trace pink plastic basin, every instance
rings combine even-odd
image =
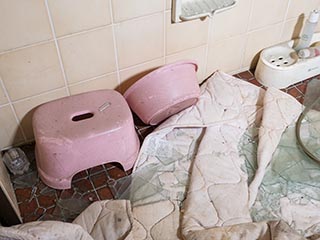
[[[130,107],[144,123],[154,125],[158,124],[170,116],[196,103],[200,93],[200,89],[198,83],[196,74],[197,68],[197,63],[190,61],[182,61],[167,65],[166,65],[148,74],[139,80],[134,84],[125,92],[124,96]]]

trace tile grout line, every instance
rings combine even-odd
[[[33,43],[26,45],[18,47],[13,48],[0,52],[0,55],[2,55],[17,51],[23,50],[29,48],[34,47],[45,44],[49,43],[54,41],[54,39],[47,39],[49,40],[44,40],[39,42]]]
[[[91,184],[93,190],[98,199],[99,202],[101,199],[99,195],[93,182],[91,178],[91,174],[88,172],[88,177]]]
[[[96,31],[103,30],[101,29],[107,28],[112,26],[111,22],[110,24],[107,24],[99,26],[94,27],[89,29],[81,30],[77,32],[69,33],[65,35],[58,37],[55,38],[58,40],[62,40],[70,38],[77,36],[82,35]]]
[[[45,95],[48,94],[64,89],[65,89],[65,86],[64,86],[54,89],[44,92],[43,92],[39,94],[26,97],[13,101],[12,100],[13,105],[14,103],[18,103],[24,101],[25,101],[36,98],[36,97],[40,97]]]
[[[167,39],[167,34],[166,29],[167,31],[166,25],[167,21],[166,20],[166,1],[163,1],[163,63],[166,64],[166,54],[167,56],[166,52],[167,44],[166,37]]]
[[[70,90],[68,85],[66,73],[64,67],[62,60],[61,53],[58,43],[57,36],[56,38],[56,33],[54,27],[54,25],[51,14],[49,7],[48,0],[45,0],[45,4],[47,12],[50,25],[51,31],[53,35],[54,44],[55,44],[59,61],[60,67],[60,68],[62,72],[63,77],[66,91],[67,91],[67,95],[70,96]]]
[[[96,27],[94,27],[90,29],[82,30],[78,32],[66,34],[66,35],[58,37],[55,35],[52,39],[44,40],[39,42],[33,43],[26,45],[14,48],[0,52],[0,55],[5,54],[12,52],[18,51],[24,49],[48,43],[53,42],[56,40],[60,40],[75,36],[92,32],[98,30],[108,27],[111,27],[112,25],[116,25],[120,23],[134,20],[138,20],[144,18],[159,14],[164,11],[158,11],[160,12],[156,12],[141,16],[133,18],[127,19],[118,23],[114,23],[112,18],[112,23]],[[50,26],[51,28],[51,21],[52,23],[51,16],[51,11],[50,14],[50,19],[49,17]],[[46,4],[47,2],[47,0],[46,0]]]
[[[248,21],[246,29],[246,33],[248,33],[250,28],[250,23],[252,18],[254,5],[254,0],[251,0],[250,11],[248,19]]]
[[[118,84],[119,89],[121,92],[121,85],[120,70],[119,66],[118,49],[117,41],[115,31],[115,27],[118,26],[114,23],[113,8],[112,2],[113,1],[109,0],[109,10],[111,21],[112,36],[113,40],[114,50],[113,50],[115,58],[116,72]]]
[[[213,73],[208,74],[208,65],[209,49],[209,44],[213,30],[213,18],[215,15],[214,13],[213,16],[209,18],[209,21],[207,33],[208,34],[206,43],[205,54],[204,73],[206,77],[203,78],[205,79],[211,74]]]
[[[288,0],[286,11],[284,17],[281,28],[280,35],[278,41],[281,42],[281,39],[283,35],[285,27],[285,24],[288,14],[291,2],[291,0]]]
[[[65,86],[57,88],[51,90],[40,93],[39,94],[26,97],[13,101],[12,102],[12,103],[16,103],[24,101],[38,97],[55,92],[59,90],[65,89]],[[81,84],[84,83],[92,81],[102,77],[109,76],[113,75],[111,74],[116,74],[116,71],[112,71],[114,72],[107,73],[100,75],[84,80],[70,84],[68,85],[71,86],[76,86]],[[9,103],[5,103],[7,104],[0,105],[0,107],[7,106],[5,105],[9,105]]]
[[[72,86],[82,85],[80,84],[85,83],[92,81],[103,77],[110,76],[117,73],[117,71],[111,71],[113,72],[106,73],[93,77],[83,80],[72,83],[69,84],[70,88]]]
[[[22,127],[21,122],[17,114],[13,105],[13,103],[10,97],[6,87],[1,77],[0,78],[0,84],[8,101],[8,105],[9,105],[11,110],[13,114],[19,129],[21,132],[23,139],[24,137],[24,142],[28,141],[25,133]],[[8,146],[9,147],[12,145]],[[7,148],[6,146],[5,148]]]
[[[246,53],[248,47],[248,43],[249,35],[251,32],[249,32],[251,19],[252,19],[254,4],[254,0],[251,0],[250,11],[248,19],[248,24],[247,22],[246,30],[244,34],[245,38],[245,45],[242,51],[242,57],[240,63],[240,68],[244,68],[247,66],[244,66],[245,57],[245,53]],[[250,70],[250,66],[249,64],[249,68]]]

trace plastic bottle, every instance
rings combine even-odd
[[[5,153],[3,157],[4,162],[7,167],[14,175],[18,174],[20,175],[27,171],[28,171],[30,163],[29,162],[24,152],[19,148],[12,148],[5,152]]]
[[[299,58],[305,59],[308,58],[312,58],[320,55],[320,46],[316,46],[318,47],[312,47],[299,50],[298,53]]]
[[[308,48],[310,45],[312,37],[318,21],[319,19],[319,12],[318,10],[314,10],[310,13],[309,17],[306,22],[302,32],[301,36],[297,45],[294,49],[297,51],[301,50],[302,49]]]

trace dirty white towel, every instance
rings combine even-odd
[[[159,140],[172,141],[172,146],[179,146],[171,133],[179,129],[202,129],[201,137],[197,131],[193,134],[200,142],[197,148],[192,148],[194,158],[188,170],[191,173],[182,207],[178,194],[170,194],[167,200],[157,201],[145,199],[133,207],[126,200],[99,202],[93,204],[78,217],[74,223],[82,226],[84,231],[83,236],[88,233],[95,239],[151,239],[155,240],[166,239],[287,239],[306,239],[281,221],[253,223],[249,211],[251,205],[254,201],[265,170],[270,161],[285,128],[295,121],[302,109],[302,105],[290,96],[276,89],[268,89],[267,92],[251,84],[221,72],[216,72],[202,87],[202,94],[197,104],[177,114],[169,119],[145,139],[135,166],[135,173],[155,164],[158,158],[153,153],[161,154]],[[244,161],[239,155],[238,147],[241,137],[248,127],[253,124],[260,125],[258,155],[258,171],[252,184],[248,187],[247,182],[247,174],[241,169]],[[293,222],[304,214],[302,208],[311,206],[299,206],[299,211],[295,211],[295,206],[283,209],[283,214],[292,216]],[[165,189],[174,193],[182,190],[168,184]],[[166,184],[166,178],[158,178],[161,186]],[[183,152],[183,147],[174,150]],[[54,238],[39,238],[43,239],[56,239]],[[82,237],[77,239],[90,239]],[[11,229],[19,229],[19,226]],[[172,177],[169,172],[168,178]],[[3,227],[0,235],[4,232]]]

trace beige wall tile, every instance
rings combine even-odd
[[[289,40],[298,38],[301,32],[303,25],[303,18],[295,18],[285,21],[282,34],[281,37],[281,41],[289,41]]]
[[[24,100],[14,103],[14,107],[18,117],[19,118],[24,132],[28,140],[29,140],[33,139],[32,118],[35,107],[43,103],[67,96],[67,93],[65,88],[61,89],[60,89],[47,93]]]
[[[0,40],[0,52],[6,50],[15,48],[42,41],[47,40],[52,38],[52,35],[46,10],[45,5],[43,0],[30,0],[26,1],[16,0],[1,0],[0,7],[0,31],[1,35]]]
[[[157,59],[153,61],[147,63],[132,67],[131,68],[120,71],[120,77],[121,81],[120,90],[123,93],[133,84],[141,78],[149,73],[154,70],[163,65],[164,65],[164,60],[162,57],[161,59]]]
[[[288,10],[287,19],[294,18],[301,16],[302,17],[306,17],[304,20],[308,17],[309,13],[314,9],[318,9],[320,6],[320,1],[318,0],[310,0],[306,1],[296,0],[290,0],[289,8]]]
[[[148,15],[159,12],[164,10],[164,0],[129,0],[131,1],[125,0],[112,0],[114,21],[119,22],[137,17]]]
[[[163,13],[120,23],[115,28],[117,42],[118,54],[119,65],[121,69],[138,64],[152,60],[163,56],[164,39],[163,22]]]
[[[204,20],[194,20],[185,22],[177,23],[171,23],[171,13],[166,13],[166,54],[170,54],[182,51],[187,49],[192,48],[206,44],[207,42],[209,19],[207,18]]]
[[[26,48],[0,55],[0,74],[12,101],[27,97],[58,88],[63,86],[64,82],[59,62],[55,45],[52,43],[48,43]]]
[[[211,27],[212,27],[210,41],[219,41],[227,38],[245,33],[247,29],[249,21],[250,11],[251,5],[253,0],[240,0],[242,1],[237,1],[237,5],[232,8],[223,12],[217,14],[212,18],[212,22]]]
[[[185,60],[192,60],[196,62],[198,66],[197,77],[198,77],[198,81],[199,83],[203,81],[206,76],[205,77],[206,59],[206,45],[204,45],[199,47],[187,50],[171,55],[167,56],[165,60],[166,60],[166,64],[171,63],[178,61]]]
[[[111,19],[110,8],[109,0],[48,0],[49,6],[53,20],[56,33],[57,36],[62,36],[68,34],[90,29],[101,26],[107,25],[111,23]]]
[[[215,71],[220,70],[226,72],[233,72],[240,69],[243,58],[244,50],[247,38],[247,35],[241,35],[233,38],[229,38],[223,41],[218,42],[210,44],[209,47],[206,73],[209,75]]]
[[[69,86],[71,95],[90,91],[102,89],[116,89],[118,86],[117,74],[112,74],[105,76],[92,80],[86,81],[75,85]]]
[[[172,9],[172,0],[166,0],[166,10],[168,10]]]
[[[8,103],[8,100],[6,95],[5,94],[4,90],[1,85],[0,83],[0,105]],[[1,82],[1,78],[0,80]]]
[[[18,124],[15,118],[10,106],[6,105],[7,106],[0,107],[0,127],[1,125],[0,132],[0,149],[10,146],[16,143],[19,143],[24,141],[22,134],[18,126]]]
[[[249,26],[249,30],[252,30],[268,26],[272,24],[278,23],[285,19],[285,16],[288,5],[288,0],[284,0],[280,1],[276,0],[261,0],[259,1],[253,1],[252,15],[250,21]]]
[[[281,35],[281,25],[283,24],[278,24],[270,27],[255,31],[248,34],[248,37],[244,60],[242,67],[249,67],[251,68],[255,66],[259,58],[260,51],[267,47],[268,47],[280,42],[279,40]]]
[[[104,28],[65,38],[59,40],[59,44],[63,63],[68,81],[69,83],[73,83],[111,72],[116,70],[116,66],[114,49],[114,45],[112,33],[112,27],[109,26]]]

